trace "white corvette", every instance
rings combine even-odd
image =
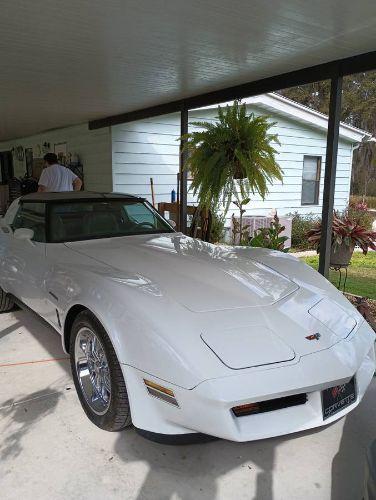
[[[70,355],[73,378],[82,405],[89,418],[100,428],[112,431],[121,430],[132,423],[143,434],[156,440],[163,436],[183,439],[207,435],[238,441],[246,441],[289,433],[330,423],[348,413],[361,401],[375,370],[374,333],[354,307],[322,276],[290,255],[257,248],[215,246],[177,233],[146,201],[126,194],[74,193],[38,193],[24,196],[12,204],[0,225],[0,306],[2,311],[10,310],[14,302],[25,305],[43,318],[61,334],[63,347]]]

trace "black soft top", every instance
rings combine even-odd
[[[96,192],[86,191],[73,191],[71,192],[38,192],[25,195],[19,199],[23,202],[73,202],[89,200],[118,200],[145,201],[145,199],[140,197],[134,196],[129,194]]]

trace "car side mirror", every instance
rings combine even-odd
[[[32,240],[34,236],[34,232],[32,229],[26,228],[19,228],[15,230],[13,234],[16,239],[23,240]]]
[[[7,234],[12,233],[13,231],[10,225],[5,222],[4,218],[0,218],[0,228],[2,231],[3,232]]]
[[[175,229],[177,225],[175,221],[171,219],[169,219],[168,222],[171,226]]]

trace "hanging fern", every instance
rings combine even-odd
[[[225,108],[218,107],[218,113],[217,122],[213,123],[203,121],[190,123],[204,130],[189,133],[182,137],[185,142],[184,149],[189,152],[185,168],[191,172],[193,178],[192,187],[194,194],[198,196],[199,204],[207,207],[214,204],[223,203],[226,212],[234,198],[238,200],[246,198],[251,194],[259,193],[263,200],[268,192],[268,183],[272,183],[275,179],[282,180],[282,171],[275,159],[276,150],[271,143],[280,144],[276,134],[268,134],[269,129],[275,124],[268,121],[266,116],[247,115],[245,105],[236,100],[233,105]]]

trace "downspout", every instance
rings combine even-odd
[[[360,143],[353,143],[351,146],[351,172],[349,186],[349,196],[351,196],[351,186],[353,186],[354,182],[354,171],[353,164],[354,158],[353,160],[354,152],[355,150],[359,149],[360,145]]]

